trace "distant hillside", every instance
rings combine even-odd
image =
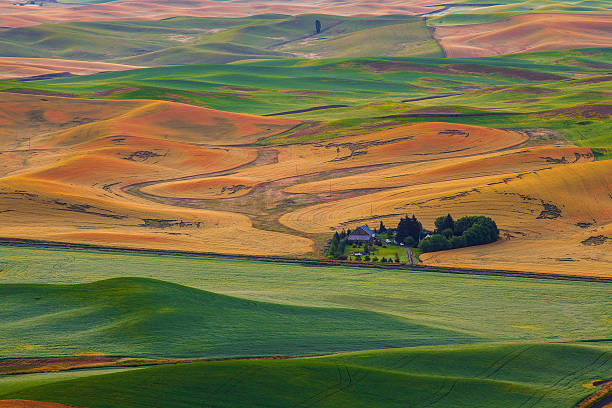
[[[525,52],[590,47],[612,47],[612,13],[606,14],[546,13],[527,14],[515,15],[488,23],[474,24],[468,17],[463,25],[441,26],[435,28],[434,36],[438,40],[446,55],[452,57],[478,57]]]
[[[280,15],[229,19],[180,17],[153,21],[80,22],[19,28],[4,30],[0,39],[0,55],[16,57],[40,57],[115,62],[136,65],[175,65],[201,63],[225,63],[244,59],[283,58],[308,55],[329,57],[342,56],[356,57],[373,55],[404,56],[440,56],[441,52],[426,26],[423,18],[408,16],[348,17],[312,14],[292,17]],[[317,35],[315,28],[315,20],[321,21],[321,33]]]

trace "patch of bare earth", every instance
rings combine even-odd
[[[601,388],[578,403],[574,408],[606,408],[612,406],[612,380],[599,380],[592,383],[593,386]]]
[[[0,408],[80,408],[73,405],[68,405],[59,403],[40,401],[24,400],[18,399],[13,399],[9,400],[0,400]]]
[[[180,363],[189,362],[192,360],[180,359],[155,359],[102,356],[94,356],[92,357],[61,357],[39,358],[6,359],[0,360],[0,375],[8,375],[63,371],[88,368],[113,367],[130,367]]]

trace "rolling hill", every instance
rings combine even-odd
[[[403,319],[367,311],[345,309],[315,308],[281,305],[234,298],[165,282],[139,278],[117,278],[88,284],[72,285],[1,285],[2,311],[0,315],[0,330],[3,340],[1,351],[3,355],[12,357],[98,354],[144,357],[217,357],[279,355],[293,355],[429,344],[461,343],[479,341],[477,337],[466,334],[413,323]]]
[[[329,57],[354,56],[369,56],[376,50],[377,55],[390,55],[441,56],[441,52],[422,18],[410,16],[348,17],[319,14],[309,14],[294,16],[277,14],[238,18],[210,18],[180,17],[155,21],[76,22],[60,24],[47,24],[3,30],[0,42],[0,56],[55,58],[110,62],[133,65],[146,65],[221,64],[240,60],[280,58],[319,54]],[[315,20],[321,21],[322,29],[320,35],[315,32]],[[387,44],[384,50],[377,46],[381,41]]]
[[[476,24],[445,26],[436,27],[434,35],[444,50],[446,55],[450,57],[477,57],[535,51],[592,47],[612,47],[612,38],[609,33],[612,25],[612,14],[537,13],[512,16],[495,22]]]
[[[608,317],[611,311],[609,283],[560,280],[556,279],[533,279],[504,276],[483,276],[369,268],[357,266],[329,267],[304,264],[237,259],[128,253],[90,250],[1,246],[0,250],[2,271],[0,282],[10,288],[24,283],[35,284],[34,290],[44,291],[50,283],[50,289],[67,285],[73,293],[79,289],[74,283],[91,283],[110,278],[136,277],[162,280],[220,294],[259,302],[330,309],[364,310],[402,319],[418,326],[439,328],[492,342],[529,341],[595,341],[611,337]],[[243,321],[228,321],[224,328],[242,327]],[[38,350],[32,349],[27,352],[34,356]],[[96,292],[102,297],[106,290]],[[126,310],[118,314],[137,312]]]
[[[272,407],[315,406],[328,407],[397,407],[409,405],[448,407],[498,407],[511,408],[524,406],[551,407],[569,407],[588,394],[593,381],[606,376],[610,369],[610,346],[589,346],[561,344],[532,344],[528,343],[456,347],[422,348],[372,351],[319,358],[278,361],[250,361],[206,362],[160,367],[102,375],[94,375],[36,386],[0,396],[4,398],[19,398],[60,402],[93,408],[120,405],[126,407],[190,407],[203,401],[221,407],[261,406]]]

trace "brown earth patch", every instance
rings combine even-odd
[[[130,92],[138,90],[138,88],[130,87],[123,87],[121,88],[115,88],[107,90],[95,92],[91,95],[98,96],[109,96],[117,93],[124,92]]]
[[[107,367],[129,367],[154,365],[183,363],[193,361],[188,359],[160,359],[132,358],[105,356],[92,356],[90,357],[60,357],[38,358],[6,359],[0,360],[0,375],[10,375],[49,372],[57,372],[77,369]]]
[[[221,87],[223,89],[234,91],[248,92],[257,91],[260,89],[249,87],[248,87],[228,86],[230,85]]]
[[[612,105],[608,104],[600,104],[596,105],[586,105],[568,108],[547,111],[539,113],[537,115],[544,118],[552,118],[558,116],[564,116],[589,118],[598,119],[604,119],[612,116]]]
[[[421,65],[409,63],[381,61],[375,61],[358,64],[377,73],[398,72],[415,72],[445,74],[466,74],[499,75],[507,77],[525,80],[543,81],[564,79],[565,77],[557,75],[521,69],[477,64],[448,64],[435,66]],[[356,68],[356,64],[347,63],[339,65],[339,67],[350,68]]]
[[[82,61],[65,59],[39,58],[7,57],[0,57],[0,79],[31,78],[44,79],[45,76],[54,77],[63,76],[60,74],[85,75],[101,72],[129,70],[132,69],[143,68],[142,66],[126,65],[101,62]]]
[[[285,91],[282,91],[285,93],[297,95],[328,95],[333,94],[333,92],[327,91],[318,91],[298,90],[289,90]]]
[[[457,73],[464,73],[488,75],[499,75],[523,80],[544,81],[564,79],[565,77],[557,75],[521,69],[492,66],[476,64],[450,64],[445,66],[451,71]]]
[[[480,57],[525,52],[564,49],[605,47],[612,46],[612,32],[610,28],[612,21],[612,14],[533,13],[517,15],[488,23],[435,27],[434,36],[448,57]]]
[[[612,240],[612,238],[608,237],[604,235],[601,235],[597,236],[592,236],[580,242],[584,245],[596,246],[600,245],[605,244],[607,240]]]
[[[597,381],[593,381],[592,385],[596,387],[602,387],[592,394],[580,401],[574,408],[608,408],[612,403],[612,380],[599,380]]]
[[[598,77],[593,77],[587,78],[580,80],[574,82],[578,83],[589,84],[605,82],[612,81],[612,76],[596,76]]]
[[[73,405],[68,405],[59,403],[40,401],[24,400],[18,399],[13,399],[9,400],[0,400],[0,408],[80,408]]]
[[[15,93],[19,94],[40,95],[50,96],[67,97],[76,97],[77,95],[73,93],[56,92],[52,91],[40,90],[32,89],[16,88],[5,90],[3,92]]]

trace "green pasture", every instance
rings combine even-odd
[[[382,55],[442,56],[442,52],[430,34],[423,18],[411,16],[347,17],[316,14],[293,16],[276,14],[237,18],[211,18],[177,17],[154,21],[139,20],[100,22],[76,22],[41,25],[2,30],[0,38],[0,56],[60,58],[117,62],[138,65],[168,65],[214,63],[226,63],[234,61],[266,58],[285,58],[314,53],[327,57],[340,56],[354,57],[370,55],[375,50]],[[315,20],[322,22],[322,33],[315,34]],[[376,47],[385,41],[385,48]]]
[[[26,389],[55,382],[59,382],[82,377],[112,373],[122,372],[121,371],[142,369],[144,367],[115,367],[111,368],[103,368],[83,369],[52,372],[36,373],[12,375],[0,375],[0,400],[3,399],[2,394],[13,393]]]
[[[313,60],[290,59],[246,62],[238,64],[215,64],[162,67],[29,82],[0,82],[0,89],[30,88],[73,94],[86,97],[163,99],[189,103],[225,110],[258,114],[266,114],[330,104],[354,105],[375,102],[398,102],[409,99],[473,92],[493,87],[510,90],[508,95],[497,95],[489,99],[474,101],[486,103],[479,108],[486,109],[491,99],[497,103],[496,109],[515,109],[509,102],[526,99],[525,92],[534,91],[548,84],[554,88],[560,80],[570,80],[577,73],[589,75],[606,74],[611,68],[610,49],[582,50],[581,58],[573,51],[534,53],[523,58],[503,57],[479,58],[352,58]],[[600,92],[604,84],[583,84],[565,98],[572,100],[575,93],[583,93],[589,100],[589,93]],[[429,105],[443,99],[426,99],[418,104]],[[553,91],[549,91],[544,97],[550,98]],[[572,88],[580,83],[571,83]]]
[[[87,284],[73,285],[9,284],[0,286],[0,355],[7,357],[20,357],[95,354],[147,357],[216,357],[308,354],[430,344],[471,343],[481,340],[470,334],[413,323],[403,318],[358,309],[320,308],[274,304],[226,296],[161,281],[139,278],[116,278]]]
[[[408,263],[408,256],[405,247],[389,245],[385,245],[381,246],[375,246],[375,250],[369,253],[370,258],[377,257],[379,262],[383,257],[389,261],[387,262],[395,261],[396,254],[399,259],[400,259],[400,263]],[[351,244],[346,246],[344,254],[348,257],[349,260],[356,260],[355,257],[350,255],[352,253],[363,253],[363,246],[355,245],[356,244]],[[360,257],[362,260],[365,254]]]
[[[218,407],[291,407],[302,406],[333,407],[386,407],[427,406],[460,408],[497,407],[537,407],[550,408],[571,407],[582,398],[595,390],[589,383],[608,376],[612,367],[610,345],[540,344],[508,344],[381,350],[305,359],[204,362],[158,367],[100,375],[92,375],[30,387],[16,392],[0,392],[0,398],[14,398],[51,401],[90,407],[187,407],[200,406],[204,400],[207,405]]]
[[[184,347],[200,346],[206,337],[191,337],[205,330],[205,316],[223,324],[214,336],[222,336],[223,330],[241,329],[228,337],[236,344],[221,351],[233,355],[247,352],[241,348],[238,334],[251,335],[247,328],[254,328],[241,318],[222,321],[226,314],[216,302],[231,304],[237,316],[249,316],[248,305],[265,302],[258,311],[270,307],[276,322],[261,323],[262,314],[253,314],[262,334],[279,329],[296,314],[304,316],[304,324],[296,324],[296,329],[305,340],[296,340],[295,347],[340,350],[349,348],[338,344],[327,344],[325,336],[318,339],[308,326],[317,327],[317,313],[329,314],[329,327],[354,318],[355,324],[328,335],[345,342],[357,341],[351,347],[362,349],[371,345],[368,324],[378,328],[398,345],[439,330],[440,337],[432,336],[423,340],[435,344],[463,336],[468,341],[578,340],[611,338],[612,286],[605,283],[447,274],[351,267],[330,267],[224,259],[6,247],[0,247],[0,280],[3,292],[3,333],[13,339],[30,335],[28,343],[46,346],[43,340],[55,337],[61,343],[61,331],[68,327],[79,341],[98,338],[106,347],[104,335],[134,324],[135,329],[145,322],[170,322],[168,327],[150,326],[168,338],[168,352],[177,355],[182,351],[176,337],[184,334],[172,332],[172,321],[187,325],[189,318],[199,323],[186,334],[197,342],[185,341]],[[89,286],[9,286],[15,284],[71,284],[88,283],[116,277],[154,278],[206,291],[202,292],[168,283],[127,281],[124,292],[117,281],[100,282]],[[127,337],[131,332],[119,330],[117,343],[141,352],[149,346],[139,336]],[[292,336],[286,332],[276,340],[263,338],[255,333],[254,338],[263,341],[248,354],[263,353],[267,342],[279,345]],[[164,350],[160,339],[148,338],[148,343],[154,351]],[[37,330],[26,331],[35,323],[47,328],[50,334],[44,336]],[[21,353],[33,355],[39,350],[24,344]],[[106,297],[125,308],[107,309]],[[201,352],[212,354],[225,346],[216,344]],[[89,308],[84,294],[96,288]],[[216,318],[201,308],[211,307],[219,312]],[[282,349],[284,354],[297,354],[288,346]],[[280,305],[300,307],[283,309]],[[70,346],[66,343],[57,353]]]
[[[485,58],[341,58],[316,60],[288,59],[244,62],[239,64],[191,65],[152,68],[28,82],[0,81],[0,90],[31,89],[90,98],[169,100],[228,111],[263,115],[327,105],[349,105],[345,108],[326,109],[283,115],[306,121],[301,127],[259,142],[265,144],[307,141],[359,133],[415,122],[436,121],[518,129],[551,129],[576,144],[593,148],[598,158],[608,158],[612,147],[610,113],[609,73],[612,68],[611,48],[551,51]],[[301,128],[315,126],[317,131],[300,136]]]

